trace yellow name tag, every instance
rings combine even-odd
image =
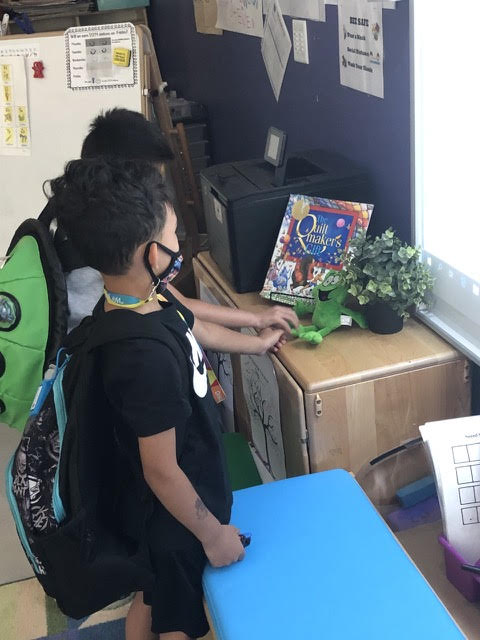
[[[130,49],[122,48],[115,48],[113,51],[113,64],[118,66],[127,67],[130,65],[131,53]]]

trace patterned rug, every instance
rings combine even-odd
[[[46,596],[37,580],[35,578],[0,586],[0,640],[125,640],[124,622],[129,606],[129,599],[118,602],[99,612],[80,620],[75,620],[67,617],[59,611],[54,600]]]

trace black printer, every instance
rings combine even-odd
[[[263,159],[227,163],[211,166],[201,171],[201,187],[211,255],[224,275],[228,278],[238,293],[258,291],[262,288],[279,230],[290,194],[297,194],[368,203],[374,203],[371,187],[365,171],[340,155],[322,150],[311,150],[288,155],[283,166],[277,169]]]

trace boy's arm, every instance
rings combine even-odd
[[[257,336],[247,335],[241,333],[216,324],[203,321],[196,318],[192,330],[196,338],[203,348],[225,353],[263,354],[270,350],[277,351],[285,342],[283,329],[278,329],[264,328]]]
[[[177,464],[176,455],[176,440],[175,429],[173,428],[151,436],[138,438],[140,455],[145,479],[155,495],[170,513],[199,539],[212,566],[224,566],[242,559],[245,553],[236,528],[230,525],[222,525],[205,506],[187,477]]]
[[[218,324],[225,327],[234,328],[250,327],[260,331],[265,328],[272,327],[283,329],[285,333],[290,333],[290,325],[298,327],[298,318],[291,308],[279,305],[262,307],[263,306],[253,307],[249,310],[242,310],[222,305],[211,304],[198,299],[186,298],[169,283],[168,288],[175,297],[194,314],[196,318],[204,321]]]

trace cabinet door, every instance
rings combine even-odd
[[[309,473],[304,397],[301,389],[276,356],[269,354],[261,357],[272,361],[274,371],[272,383],[278,386],[278,400],[280,411],[280,417],[282,446],[281,457],[284,451],[286,477],[290,477]],[[235,417],[237,430],[244,434],[251,443],[254,439],[252,429],[251,409],[247,400],[242,377],[241,356],[234,354],[231,358],[233,373]],[[202,291],[205,298],[205,289],[221,304],[229,306],[235,306],[233,302],[220,287],[198,260],[194,258],[193,262],[198,296]]]
[[[278,359],[274,356],[272,360],[278,385],[280,409],[283,443],[285,458],[286,476],[290,477],[308,474],[310,470],[307,443],[307,435],[304,398],[302,390]]]
[[[305,399],[309,447],[310,467],[312,472],[335,468],[343,468],[355,472],[365,463],[382,453],[419,434],[418,427],[426,422],[470,415],[470,385],[467,360],[460,359],[451,362],[353,385],[348,385],[316,394],[307,394]]]
[[[286,469],[283,438],[283,423],[280,410],[280,394],[271,354],[258,355],[246,354],[240,356],[240,361],[242,385],[242,393],[246,408],[249,432],[251,436],[251,441],[262,463],[273,480],[286,479]],[[244,334],[254,333],[249,329],[241,329]]]

